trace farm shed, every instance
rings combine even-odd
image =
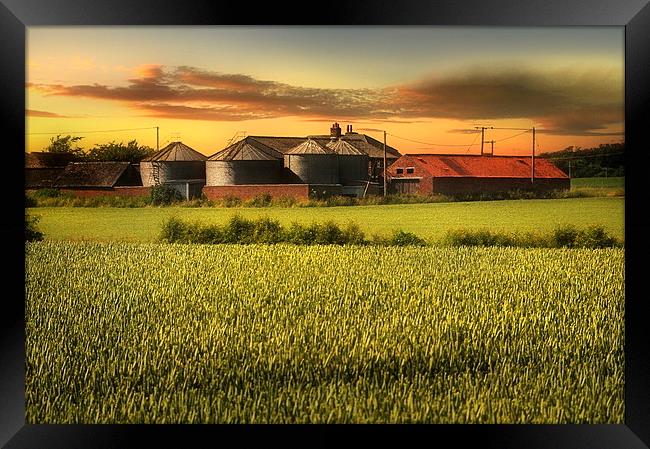
[[[231,185],[266,184],[278,184],[282,182],[283,154],[264,144],[252,138],[245,138],[212,155],[206,162],[206,186]]]
[[[312,135],[304,137],[286,136],[249,136],[244,139],[247,143],[257,142],[284,155],[299,145],[309,140],[316,142],[322,146],[326,146],[336,140],[346,143],[355,150],[367,156],[367,166],[362,177],[363,181],[376,181],[381,177],[383,169],[383,143],[369,136],[353,132],[350,124],[346,133],[342,134],[339,126],[336,122],[330,129],[330,135]],[[402,155],[394,148],[387,144],[386,149],[388,166]],[[288,183],[303,182],[289,171],[285,170],[281,182]],[[339,179],[339,182],[346,182],[348,179]]]
[[[59,188],[110,188],[118,186],[137,186],[142,184],[137,170],[128,162],[73,162],[68,164],[55,182],[55,186]]]
[[[71,193],[77,196],[117,195],[126,196],[144,196],[149,194],[149,188],[142,186],[139,174],[136,168],[128,162],[73,162],[68,164],[61,174],[57,178],[52,187]]]
[[[63,172],[67,164],[74,160],[74,155],[66,153],[32,152],[30,153],[25,153],[25,188],[30,189],[53,188],[57,179]]]
[[[347,126],[346,133],[342,134],[338,123],[334,123],[330,130],[330,135],[313,135],[308,137],[324,144],[328,141],[335,138],[346,142],[355,148],[368,156],[368,170],[366,178],[372,181],[379,181],[383,176],[383,160],[384,154],[383,147],[383,143],[372,137],[367,135],[354,132],[351,125]],[[389,145],[386,145],[386,158],[388,166],[397,160],[401,155],[399,151]]]
[[[534,182],[531,182],[531,158],[515,156],[440,155],[432,154],[409,154],[401,157],[388,168],[391,193],[448,194],[469,194],[502,192],[514,190],[530,190],[539,191],[566,190],[570,188],[570,178],[547,159],[535,158]]]
[[[338,158],[336,153],[331,149],[320,143],[311,139],[307,140],[291,149],[284,156],[284,166],[296,174],[301,181],[306,184],[339,184]]]
[[[63,168],[70,162],[76,161],[74,155],[69,153],[32,152],[25,153],[25,168]]]
[[[27,168],[25,171],[25,189],[33,189],[54,188],[57,178],[63,173],[64,169],[63,167],[59,168]]]

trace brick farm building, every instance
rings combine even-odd
[[[570,178],[548,160],[543,158],[535,158],[533,175],[532,158],[513,156],[417,154],[408,154],[401,157],[387,168],[391,193],[432,194],[468,194],[491,193],[519,190],[547,191],[556,190],[566,190],[570,188]]]
[[[384,149],[383,143],[369,136],[354,132],[351,125],[342,133],[338,123],[334,123],[328,135],[311,135],[303,137],[249,136],[239,139],[208,157],[180,142],[173,142],[139,163],[119,162],[74,162],[61,155],[46,153],[26,153],[26,189],[56,188],[79,196],[111,195],[132,196],[149,196],[152,186],[162,184],[174,187],[186,200],[203,196],[210,200],[228,197],[247,199],[262,195],[303,199],[336,195],[358,197],[383,193]],[[536,158],[533,182],[530,157],[470,155],[401,154],[396,148],[386,145],[388,193],[437,194],[457,195],[525,190],[545,191],[569,189],[570,178],[545,158]]]
[[[383,143],[369,136],[354,132],[351,125],[347,126],[346,134],[342,133],[338,123],[334,123],[328,135],[311,135],[303,137],[248,136],[211,155],[206,162],[206,183],[203,192],[208,199],[216,199],[231,196],[247,199],[266,193],[273,197],[284,196],[305,199],[309,197],[339,195],[359,197],[367,194],[380,193],[383,180]],[[402,156],[397,149],[386,145],[387,166]]]

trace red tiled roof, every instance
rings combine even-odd
[[[485,177],[508,178],[526,178],[531,176],[531,157],[505,156],[448,155],[422,154],[409,154],[404,157],[410,157],[419,163],[424,170],[434,177]],[[547,159],[537,157],[535,161],[535,178],[569,178],[566,174]],[[400,159],[393,165],[399,167]]]

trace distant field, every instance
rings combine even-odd
[[[389,233],[393,230],[400,229],[411,232],[430,240],[439,239],[448,229],[467,228],[487,228],[505,231],[549,231],[560,224],[572,224],[579,226],[598,224],[603,226],[616,237],[624,238],[624,197],[595,197],[545,200],[521,200],[368,206],[313,208],[190,208],[177,207],[157,208],[77,208],[59,207],[30,209],[31,213],[42,216],[38,227],[45,233],[47,239],[62,240],[126,241],[143,242],[155,241],[163,221],[171,216],[207,223],[223,223],[236,213],[248,218],[268,216],[289,225],[293,220],[300,223],[320,222],[331,220],[344,224],[350,220],[357,222],[366,233]]]
[[[571,179],[571,189],[596,188],[625,188],[625,177],[611,177],[607,178],[601,177],[596,178],[575,178]]]

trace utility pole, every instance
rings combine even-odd
[[[156,130],[156,142],[157,140],[156,148],[157,152],[159,149],[159,128],[157,125]]]
[[[534,183],[535,162],[535,127],[533,127],[532,130],[532,154],[531,175],[531,184]]]
[[[384,139],[383,142],[383,162],[384,174],[383,178],[384,182],[383,181],[384,193],[384,198],[387,194],[387,168],[386,141],[386,132],[384,129],[383,134]]]
[[[481,156],[483,156],[484,152],[484,144],[485,142],[484,137],[484,133],[486,129],[493,129],[493,127],[486,127],[483,126],[479,127],[475,127],[475,129],[480,129],[481,131]]]
[[[490,155],[494,155],[494,145],[495,141],[493,140],[489,141],[484,142],[486,143],[490,143],[491,145],[491,151]]]
[[[569,178],[571,178],[571,162],[569,159]]]

